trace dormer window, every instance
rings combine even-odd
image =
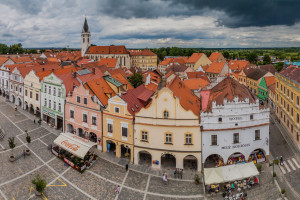
[[[168,119],[169,117],[169,112],[165,110],[163,113],[163,115],[164,119]]]
[[[115,113],[119,113],[120,112],[120,108],[119,107],[115,107]]]

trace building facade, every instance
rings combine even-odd
[[[300,69],[295,66],[291,66],[286,69],[281,71],[280,73],[276,73],[275,81],[276,101],[276,108],[275,112],[280,121],[285,127],[293,140],[300,147],[300,141],[299,120],[300,110],[299,106],[300,96]]]
[[[0,95],[5,96],[8,98],[9,98],[10,84],[9,85],[10,81],[10,72],[9,68],[7,68],[4,64],[0,66],[0,88],[1,92]]]
[[[146,50],[134,50],[130,51],[131,61],[131,66],[135,67],[139,67],[140,68],[144,71],[147,71],[149,67],[151,68],[155,67],[156,69],[157,63],[157,55],[148,49],[144,49]]]
[[[193,53],[186,63],[187,66],[190,67],[196,71],[198,71],[198,70],[200,66],[210,65],[212,63],[204,53]]]
[[[41,88],[41,84],[40,79],[37,75],[34,70],[32,70],[25,76],[24,81],[24,109],[28,111],[33,114],[34,114],[38,117],[40,117],[41,106],[40,101],[41,103],[41,93],[40,95]]]

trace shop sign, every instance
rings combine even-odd
[[[264,162],[265,160],[265,158],[260,158],[262,159],[257,159],[257,163]]]
[[[65,158],[64,157],[64,161],[72,167],[74,167],[74,163],[73,163]]]
[[[229,120],[231,121],[235,121],[242,120],[242,117],[230,117]]]
[[[55,117],[55,113],[53,113],[47,110],[43,109],[43,112],[49,116],[51,115],[51,116]]]
[[[76,151],[81,147],[76,144],[72,144],[67,140],[63,140],[61,143],[61,144],[70,149],[74,151]]]
[[[249,144],[236,144],[238,145],[234,145],[224,146],[220,148],[222,149],[232,149],[245,147],[249,147],[251,145]]]

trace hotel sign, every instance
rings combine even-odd
[[[241,117],[230,117],[229,120],[232,121],[238,121],[244,119]]]
[[[232,149],[239,148],[248,147],[251,145],[249,144],[236,144],[238,145],[234,145],[224,146],[220,148],[222,149]]]

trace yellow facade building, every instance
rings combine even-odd
[[[250,89],[250,91],[256,95],[258,95],[258,86],[263,76],[264,77],[273,76],[273,74],[269,72],[264,71],[259,69],[257,69],[255,70],[249,74],[248,74],[246,79],[248,88]]]
[[[276,87],[275,85],[276,97],[276,114],[277,116],[288,131],[288,132],[298,146],[300,146],[299,118],[300,112],[299,106],[300,92],[300,69],[296,66],[291,66],[286,69],[280,72],[281,73],[276,73],[275,81]]]
[[[131,61],[131,66],[135,67],[139,67],[144,71],[146,71],[150,68],[156,68],[157,66],[157,55],[148,49],[146,49],[141,51],[139,50],[134,50],[130,51]]]

